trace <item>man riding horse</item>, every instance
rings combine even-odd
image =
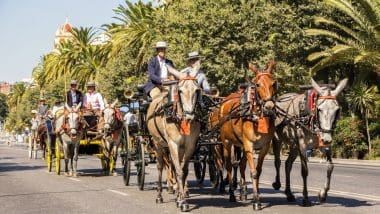
[[[166,59],[166,51],[168,47],[167,43],[162,41],[156,43],[155,47],[157,55],[151,58],[149,62],[148,63],[148,70],[149,78],[147,84],[146,84],[144,89],[146,94],[150,96],[153,99],[157,98],[161,93],[161,86],[162,82],[168,80],[169,78],[169,74],[168,69],[166,65],[171,65],[169,66],[174,67],[172,61],[168,59]]]

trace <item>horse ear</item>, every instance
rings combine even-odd
[[[323,91],[321,87],[317,84],[313,78],[311,78],[311,83],[314,89],[317,90],[318,94],[322,94]]]
[[[347,85],[348,79],[349,78],[344,78],[346,79],[341,80],[338,85],[331,93],[333,96],[337,96],[345,87]]]
[[[276,62],[272,59],[268,64],[267,72],[269,73],[273,73],[272,72],[276,64]]]
[[[118,101],[118,99],[116,99],[111,105],[111,106],[113,109]]]
[[[65,108],[69,111],[72,111],[72,108],[70,107],[69,106],[66,102],[65,104]]]
[[[249,63],[249,69],[257,76],[259,72],[259,71],[255,65],[251,63]]]
[[[81,101],[76,107],[75,111],[77,112],[80,108],[82,104]]]

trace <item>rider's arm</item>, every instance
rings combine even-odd
[[[149,79],[155,84],[161,84],[161,76],[160,76],[157,74],[155,72],[154,59],[153,59],[149,62],[148,67]]]
[[[199,73],[198,76],[198,83],[200,83],[203,90],[206,94],[210,93],[210,86],[206,77],[204,73]]]
[[[104,103],[102,95],[99,93],[97,93],[99,103],[100,107],[100,111],[101,109],[103,111],[105,108],[105,103]]]

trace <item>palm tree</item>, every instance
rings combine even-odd
[[[322,17],[316,17],[315,22],[324,26],[320,28],[307,29],[305,34],[313,36],[324,36],[332,39],[335,41],[335,45],[322,51],[313,53],[308,56],[308,60],[312,61],[319,60],[312,69],[315,71],[320,70],[331,65],[343,63],[368,63],[376,68],[380,74],[380,4],[375,0],[358,0],[354,1],[344,0],[323,0],[327,5],[331,6],[346,15],[352,20],[352,24],[348,26],[328,18]]]
[[[368,120],[370,116],[374,113],[375,113],[376,106],[376,102],[378,99],[377,91],[377,87],[375,86],[370,87],[364,83],[360,83],[355,86],[348,95],[346,100],[350,103],[353,108],[353,110],[359,112],[364,118],[366,126],[366,131],[368,142],[368,151],[370,155],[371,153],[371,140],[370,136]]]
[[[72,29],[72,39],[59,45],[57,51],[47,54],[44,59],[45,75],[45,82],[53,81],[62,76],[77,79],[80,85],[83,85],[90,80],[95,78],[98,70],[107,63],[109,50],[108,45],[94,45],[92,43],[96,37],[96,31],[92,28],[85,28],[81,27]]]
[[[12,90],[10,94],[8,96],[8,106],[12,108],[16,107],[21,101],[22,97],[24,94],[26,90],[26,87],[24,83],[20,82],[19,82],[14,85]]]
[[[109,25],[105,25],[108,31],[112,38],[112,50],[111,54],[114,56],[119,53],[121,49],[126,48],[133,50],[138,50],[137,57],[137,67],[141,68],[142,64],[147,61],[151,51],[152,44],[158,34],[154,18],[155,17],[155,13],[158,8],[153,6],[151,2],[145,4],[141,0],[136,3],[132,3],[128,0],[126,0],[127,7],[122,6],[124,5],[119,5],[114,11],[116,15],[115,19],[121,22],[120,24],[113,23]]]

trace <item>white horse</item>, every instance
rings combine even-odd
[[[65,108],[65,113],[56,119],[55,126],[56,132],[60,140],[63,144],[63,148],[65,161],[65,176],[71,175],[69,176],[77,177],[77,165],[79,149],[80,141],[82,133],[81,129],[82,127],[80,121],[79,108],[80,110],[81,103],[74,108],[70,108],[66,103]],[[70,174],[68,171],[68,163],[71,159],[71,165]],[[58,158],[60,157],[55,157]]]
[[[277,190],[281,187],[279,170],[281,162],[280,157],[281,143],[283,142],[288,144],[290,148],[289,156],[285,163],[286,177],[286,182],[285,193],[289,202],[296,201],[290,187],[290,174],[293,163],[299,154],[301,161],[301,171],[303,179],[303,206],[311,206],[308,196],[307,181],[308,172],[306,150],[309,149],[323,148],[322,150],[326,155],[328,163],[327,176],[327,180],[324,187],[319,194],[319,198],[321,202],[325,202],[330,185],[331,175],[334,167],[331,156],[331,145],[334,128],[339,115],[340,106],[336,98],[347,84],[347,79],[340,81],[337,87],[333,90],[326,87],[320,87],[312,78],[311,82],[313,87],[317,93],[316,101],[314,109],[310,109],[310,113],[305,115],[301,109],[305,104],[306,99],[305,94],[285,94],[278,98],[276,105],[278,114],[276,121],[276,134],[273,140],[273,149],[275,157],[276,176],[275,181],[272,185]]]
[[[186,181],[188,174],[188,169],[189,161],[193,154],[196,146],[200,131],[200,123],[196,120],[195,113],[200,94],[200,89],[195,78],[179,72],[178,92],[171,95],[177,96],[178,100],[172,104],[176,110],[175,116],[167,116],[164,111],[163,107],[164,105],[165,93],[153,100],[148,109],[147,116],[147,126],[150,133],[152,135],[157,157],[158,179],[158,194],[156,199],[156,203],[162,203],[162,173],[165,162],[167,151],[169,149],[171,160],[174,167],[177,178],[177,207],[181,207],[181,211],[188,211],[189,206],[186,200],[187,193],[185,191]]]
[[[115,172],[116,164],[118,148],[120,144],[121,140],[121,134],[123,126],[123,122],[116,116],[117,112],[115,106],[118,101],[119,100],[115,100],[112,104],[108,104],[107,100],[105,98],[105,108],[103,111],[104,122],[103,135],[102,141],[104,150],[103,151],[105,156],[106,162],[106,167],[105,167],[107,175],[110,171],[114,176],[118,176],[116,170]]]

